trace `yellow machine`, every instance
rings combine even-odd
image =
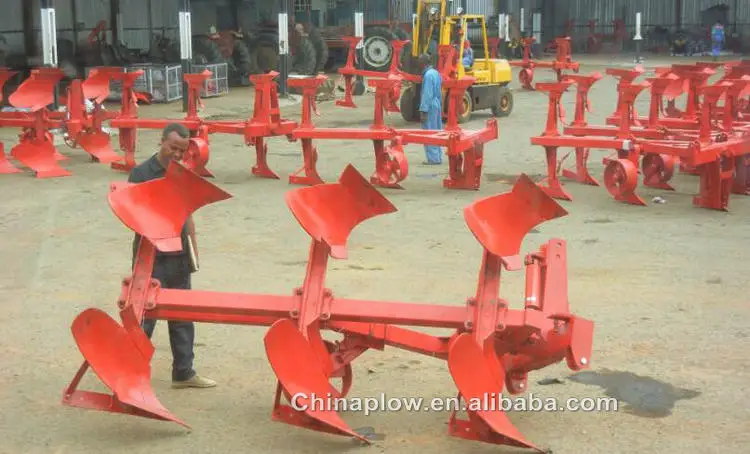
[[[427,53],[433,57],[433,65],[437,64],[437,46],[450,45],[455,47],[458,53],[457,78],[472,77],[475,81],[465,94],[459,117],[461,123],[468,121],[474,111],[490,109],[495,117],[504,117],[510,115],[513,107],[513,96],[508,86],[512,79],[511,68],[507,60],[490,58],[485,17],[481,15],[472,15],[460,13],[456,15],[447,15],[448,0],[418,0],[412,39],[411,56],[414,62],[422,53]],[[468,35],[469,25],[474,25],[481,28],[482,43],[484,52],[482,57],[474,59],[473,64],[468,68],[463,67],[464,45]],[[408,121],[419,121],[420,86],[413,86],[406,89],[402,95],[400,106],[404,119]],[[447,109],[447,97],[444,90],[444,103]]]

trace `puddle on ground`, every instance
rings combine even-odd
[[[599,371],[584,371],[567,377],[572,381],[584,384],[598,386],[604,389],[607,396],[615,398],[621,402],[627,404],[624,410],[633,415],[652,418],[662,418],[670,415],[675,404],[678,400],[695,398],[701,394],[699,391],[677,388],[670,384],[650,377],[636,375],[630,372],[614,371],[603,369]]]

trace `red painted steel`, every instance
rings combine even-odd
[[[589,184],[595,181],[587,172],[588,149],[593,148],[615,149],[615,155],[604,159],[605,168],[604,177],[606,187],[616,200],[639,205],[647,204],[635,193],[641,173],[644,185],[665,190],[674,190],[669,182],[678,163],[682,172],[700,175],[700,190],[693,202],[695,206],[726,211],[730,193],[750,194],[750,122],[744,114],[743,104],[750,95],[750,72],[744,64],[726,64],[724,76],[710,86],[707,79],[716,74],[717,64],[699,63],[694,65],[675,65],[657,70],[656,75],[640,83],[633,82],[645,72],[641,67],[630,69],[608,69],[606,73],[619,79],[617,111],[606,119],[609,126],[589,125],[584,118],[588,107],[588,93],[593,83],[601,78],[596,73],[589,76],[566,76],[561,84],[539,84],[537,88],[550,92],[547,128],[542,135],[531,139],[532,143],[546,147],[548,169],[547,192],[554,197],[570,200],[570,196],[560,183],[556,153],[557,147],[573,147],[576,151],[576,171],[562,173],[573,180]],[[561,115],[560,99],[570,82],[575,83],[577,91],[575,120],[558,133],[558,119]],[[634,108],[636,98],[647,87],[651,96],[648,117],[639,117]],[[687,93],[684,110],[677,109],[674,98]]]
[[[408,176],[408,162],[402,146],[409,144],[427,144],[445,147],[449,162],[449,176],[442,184],[447,188],[477,190],[480,186],[484,144],[498,137],[497,121],[493,119],[488,120],[484,129],[473,131],[462,130],[458,125],[458,110],[465,91],[473,82],[472,77],[460,80],[448,79],[443,83],[448,92],[448,119],[444,129],[435,131],[395,129],[385,124],[386,105],[391,102],[394,89],[400,86],[401,80],[396,77],[369,80],[368,84],[375,89],[375,102],[373,123],[368,129],[344,128],[319,128],[312,122],[312,113],[316,111],[315,97],[319,86],[325,82],[326,76],[319,75],[314,78],[295,79],[289,80],[289,86],[299,89],[303,96],[301,122],[292,134],[293,139],[302,141],[304,162],[303,167],[289,177],[290,184],[319,184],[323,182],[316,169],[318,149],[312,144],[315,139],[372,140],[377,164],[369,182],[377,186],[401,189],[400,183]]]
[[[190,144],[182,163],[203,177],[214,176],[207,167],[210,157],[210,134],[241,134],[246,144],[256,148],[256,162],[251,174],[265,178],[280,178],[269,166],[267,138],[284,136],[290,141],[300,141],[302,145],[303,166],[288,178],[291,184],[315,185],[324,183],[316,168],[318,154],[313,139],[341,139],[372,140],[375,153],[375,168],[370,181],[380,187],[403,188],[400,184],[408,175],[408,162],[403,148],[409,144],[436,145],[445,148],[449,163],[449,176],[442,182],[445,188],[477,190],[480,186],[484,144],[499,137],[495,119],[488,121],[483,129],[469,132],[458,127],[458,113],[465,91],[473,82],[473,78],[455,79],[455,49],[451,46],[440,46],[439,66],[447,92],[446,127],[439,131],[393,128],[385,123],[385,112],[397,112],[402,82],[419,82],[421,77],[402,72],[396,51],[389,74],[364,72],[354,69],[354,51],[342,72],[349,80],[347,95],[338,104],[353,107],[350,88],[354,76],[369,76],[368,84],[376,91],[373,123],[368,129],[315,127],[311,113],[318,113],[315,101],[318,88],[326,81],[325,76],[291,79],[289,85],[303,93],[301,122],[283,119],[280,114],[275,72],[250,76],[256,91],[252,117],[244,121],[219,121],[202,119],[199,114],[201,90],[210,75],[209,71],[184,76],[187,87],[188,111],[183,119],[138,118],[138,98],[133,86],[143,71],[125,72],[122,68],[104,67],[93,70],[85,81],[75,80],[70,86],[66,100],[67,113],[49,112],[45,106],[51,103],[54,86],[63,75],[57,70],[38,70],[10,97],[13,104],[31,108],[34,113],[11,113],[0,116],[0,126],[24,127],[21,142],[10,152],[13,157],[35,170],[39,177],[70,175],[56,162],[66,157],[55,151],[49,129],[66,128],[66,145],[83,148],[96,161],[109,164],[116,170],[129,171],[134,167],[138,129],[161,129],[171,123],[180,123],[191,132]],[[101,104],[109,95],[110,81],[117,81],[122,89],[120,112],[105,111]],[[103,126],[104,122],[119,130],[119,147],[124,156],[115,153]],[[0,150],[0,173],[18,172]],[[86,110],[85,100],[93,100],[94,110]],[[409,42],[397,41],[392,44],[398,50]],[[351,50],[356,48],[359,38],[350,38]],[[0,71],[0,83],[12,74]]]
[[[100,68],[91,72],[90,76],[86,81],[74,80],[68,88],[64,97],[66,112],[58,112],[48,109],[54,100],[54,89],[63,76],[61,70],[54,68],[34,69],[30,75],[9,98],[10,104],[21,111],[0,113],[0,127],[13,127],[21,129],[20,142],[11,149],[10,157],[32,170],[37,178],[69,176],[70,172],[59,165],[59,161],[69,159],[56,149],[51,132],[54,129],[66,129],[65,143],[72,148],[81,148],[92,156],[92,160],[102,163],[114,163],[122,158],[112,149],[108,135],[102,131],[102,123],[116,115],[103,110],[102,103],[108,95],[111,68]],[[19,173],[4,154],[0,154],[0,173]],[[0,82],[5,82],[13,72],[0,70]],[[86,110],[85,100],[92,100],[94,105],[92,113]]]
[[[552,61],[545,61],[533,60],[531,57],[531,47],[537,40],[533,37],[522,38],[523,52],[522,60],[509,61],[509,65],[521,68],[519,75],[519,80],[523,88],[529,90],[534,90],[533,81],[535,68],[547,68],[551,69],[555,72],[558,82],[563,80],[563,71],[570,70],[577,74],[580,67],[579,63],[572,60],[572,46],[570,37],[561,37],[555,38],[556,58]]]
[[[415,83],[421,82],[421,77],[403,71],[400,67],[400,58],[403,48],[411,42],[407,40],[395,40],[391,42],[392,48],[392,54],[391,63],[388,72],[361,70],[356,68],[356,51],[357,47],[363,38],[354,36],[346,36],[342,38],[348,45],[348,52],[346,65],[337,71],[344,77],[345,83],[345,92],[344,99],[336,100],[336,105],[343,107],[353,108],[357,107],[353,98],[355,90],[356,77],[364,77],[370,79],[396,79],[400,82],[407,81]],[[398,105],[401,90],[401,83],[393,86],[393,90],[387,101],[386,108],[388,112],[400,112]]]
[[[353,431],[343,418],[330,409],[296,409],[290,402],[297,394],[346,396],[352,384],[351,362],[369,349],[382,350],[386,345],[445,359],[462,398],[525,392],[528,372],[565,360],[572,370],[588,368],[592,357],[593,323],[571,314],[568,306],[565,241],[552,238],[537,251],[520,258],[521,246],[526,234],[539,224],[568,214],[525,175],[520,176],[512,191],[476,201],[463,210],[466,224],[484,249],[476,294],[461,306],[339,299],[325,284],[328,258],[346,259],[350,232],[367,219],[396,211],[395,207],[350,165],[336,182],[288,191],[286,201],[293,216],[312,239],[304,283],[290,295],[240,294],[209,291],[161,289],[150,271],[156,248],[164,250],[178,248],[179,228],[186,216],[202,206],[231,196],[179,164],[171,163],[165,178],[137,185],[114,184],[108,200],[115,215],[143,237],[132,275],[125,279],[118,304],[122,326],[98,309],[85,310],[73,323],[73,334],[85,361],[64,393],[63,404],[183,423],[161,405],[151,389],[149,364],[154,348],[139,326],[142,318],[269,326],[264,341],[268,357],[278,381],[272,419],[312,430],[370,441]],[[493,411],[469,411],[467,421],[452,413],[449,425],[451,435],[484,442],[536,448],[514,426],[500,409]],[[524,308],[515,310],[499,295],[501,271],[516,271],[525,268],[527,282]],[[76,390],[89,365],[111,391],[111,395]],[[450,336],[435,336],[410,330],[405,325],[452,329]],[[331,330],[344,336],[337,342],[322,341],[321,330]],[[341,380],[339,388],[330,381]]]

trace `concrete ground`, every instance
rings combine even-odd
[[[60,149],[71,158],[62,164],[74,173],[73,177],[37,181],[28,173],[0,177],[0,256],[4,265],[0,277],[0,447],[1,453],[296,453],[413,452],[458,453],[522,452],[516,449],[455,439],[447,435],[448,412],[346,412],[342,417],[354,428],[369,426],[382,437],[368,448],[342,438],[295,428],[270,420],[275,380],[261,341],[266,328],[202,324],[197,327],[195,366],[199,372],[219,381],[217,389],[176,391],[169,388],[171,358],[165,321],[157,325],[152,384],[163,405],[194,427],[191,431],[174,424],[61,406],[62,392],[83,360],[70,334],[70,323],[84,308],[97,307],[115,315],[121,280],[129,271],[132,234],[113,215],[105,201],[109,183],[127,176],[90,162],[81,150]],[[596,322],[591,373],[573,376],[563,363],[530,374],[532,396],[557,399],[618,396],[621,401],[617,412],[511,412],[510,419],[528,439],[559,454],[584,452],[747,453],[750,391],[745,387],[749,379],[747,277],[750,199],[733,195],[729,213],[692,208],[691,197],[698,189],[698,177],[677,174],[674,179],[675,193],[642,188],[639,193],[648,201],[659,195],[667,202],[640,208],[615,202],[604,188],[566,184],[575,201],[562,203],[570,215],[543,225],[523,243],[525,253],[553,237],[567,240],[571,311]],[[522,171],[537,179],[545,172],[542,148],[531,146],[528,138],[543,131],[547,100],[543,93],[516,91],[513,116],[500,120],[500,139],[486,146],[483,182],[479,192],[450,191],[440,187],[447,167],[422,167],[423,149],[409,146],[410,174],[402,190],[382,190],[400,211],[363,223],[350,237],[350,260],[332,262],[327,284],[338,295],[354,298],[461,305],[475,290],[482,250],[463,222],[462,209],[474,200],[507,191]],[[212,136],[210,169],[216,174],[215,183],[235,197],[195,213],[203,269],[194,276],[194,289],[286,294],[303,281],[309,240],[285,206],[286,176],[301,165],[300,145],[281,139],[270,140],[270,163],[283,180],[259,180],[248,173],[256,158],[240,137]],[[451,398],[456,389],[445,362],[391,348],[367,353],[355,362],[352,397]],[[354,141],[317,142],[322,177],[333,182],[350,161],[367,177],[374,165],[370,143]],[[364,97],[355,111],[321,103],[320,126],[366,127],[372,115],[372,98]],[[244,118],[253,103],[246,90],[234,90],[230,96],[206,100],[205,116]],[[600,123],[615,107],[615,81],[605,77],[593,88],[591,123]],[[522,304],[523,274],[505,273],[501,292],[516,308]],[[156,150],[159,134],[145,131],[139,135],[139,161]],[[142,107],[143,116],[180,118],[178,105]],[[591,158],[593,174],[600,178],[605,150],[594,150]],[[96,377],[89,373],[81,388],[103,390]],[[282,113],[293,120],[299,117],[299,105],[288,105]],[[8,149],[15,143],[15,131],[0,131]],[[481,127],[489,113],[478,113],[468,127]],[[396,114],[387,120],[397,128],[406,125]],[[538,81],[551,80],[551,71],[538,71]],[[561,383],[544,386],[536,382],[553,377]],[[571,118],[573,95],[564,98]],[[605,69],[588,65],[581,72]]]

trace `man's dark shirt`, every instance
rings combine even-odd
[[[140,183],[164,177],[166,170],[159,161],[156,153],[152,157],[133,168],[128,178],[128,182],[133,183]],[[182,262],[180,268],[189,270],[188,237],[187,224],[184,224],[181,231],[182,251],[174,252],[164,252],[157,250],[155,268],[165,264],[166,261]],[[133,244],[133,262],[135,261],[141,236],[135,233]],[[173,266],[168,267],[173,269]]]

